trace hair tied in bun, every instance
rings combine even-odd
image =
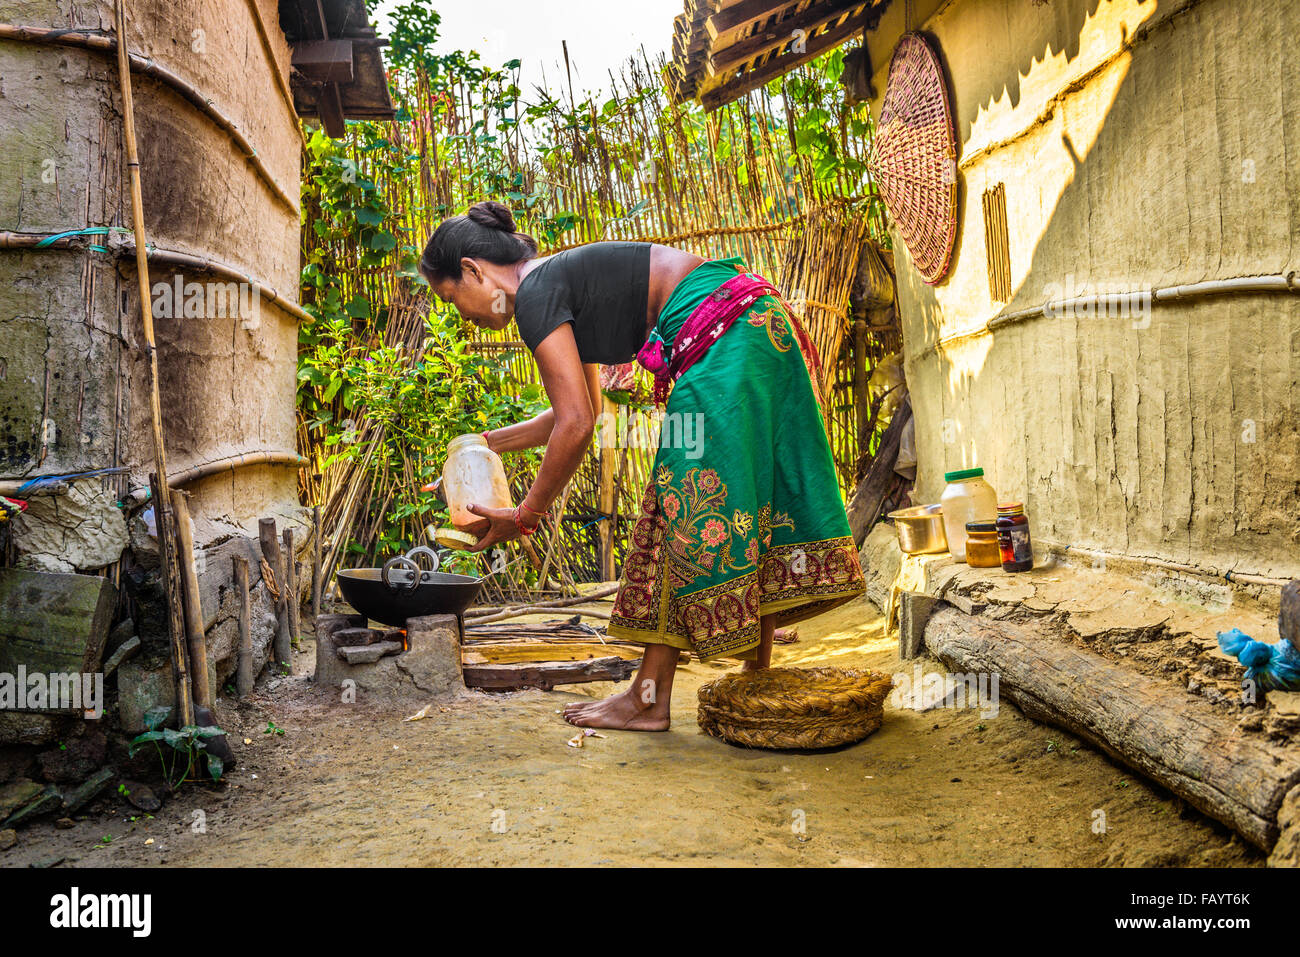
[[[463,258],[479,259],[496,264],[507,265],[534,258],[538,253],[537,243],[531,236],[518,232],[510,207],[495,201],[484,201],[472,205],[465,214],[445,219],[433,233],[421,257],[420,271],[431,282],[447,279],[459,281],[462,274],[461,262]]]
[[[469,217],[475,222],[481,225],[509,233],[516,233],[516,224],[511,210],[504,204],[494,201],[482,201],[471,206],[468,212]]]

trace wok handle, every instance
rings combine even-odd
[[[433,564],[428,574],[436,573],[440,566],[440,560],[436,552],[427,546],[417,546],[406,553],[405,558],[409,560],[418,567],[419,563],[417,557],[421,555],[427,555]],[[422,571],[419,577],[423,577]]]
[[[400,585],[408,591],[413,591],[419,586],[421,577],[421,570],[415,562],[404,556],[396,556],[384,564],[381,571],[381,579],[384,585],[391,591],[396,593],[401,591]],[[409,582],[394,583],[391,579],[391,572],[394,567],[408,567],[411,571],[411,577]]]

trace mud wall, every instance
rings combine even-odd
[[[290,56],[273,0],[258,0],[276,62],[269,63],[247,3],[230,0],[142,0],[128,8],[129,47],[199,89],[242,133],[267,169],[263,175],[247,160],[227,131],[161,81],[132,73],[148,242],[164,249],[222,262],[295,301],[300,263],[297,201],[301,150],[296,118],[280,94],[272,70],[287,71]],[[107,483],[118,497],[146,482],[154,456],[134,260],[127,255],[80,250],[0,251],[0,476],[17,477],[126,465],[130,477]],[[0,161],[0,230],[47,233],[101,226],[131,226],[122,140],[121,100],[115,59],[110,53],[0,40],[0,127],[7,135]],[[164,429],[170,472],[251,450],[295,451],[295,318],[264,299],[252,300],[249,286],[241,309],[190,309],[154,305]],[[240,532],[255,534],[258,516],[290,513],[297,504],[295,471],[263,465],[190,485],[199,545]],[[113,8],[109,3],[47,0],[6,4],[0,20],[16,24],[113,33]],[[196,283],[205,290],[222,277],[154,264],[150,283]],[[291,199],[278,199],[268,179]],[[95,239],[111,248],[118,237]]]
[[[74,47],[0,39],[0,182],[0,230],[39,235],[107,226],[115,232],[80,240],[71,250],[0,249],[0,477],[17,478],[126,466],[126,475],[75,483],[67,496],[36,501],[13,525],[19,563],[49,572],[105,568],[129,596],[142,651],[118,672],[120,719],[129,729],[145,708],[167,701],[171,691],[156,553],[142,507],[121,508],[154,468],[148,370],[134,257],[121,247],[131,223],[120,86],[114,54]],[[255,150],[263,170],[251,163],[227,129],[164,80],[132,72],[147,237],[156,248],[223,264],[248,277],[231,306],[208,292],[228,278],[154,262],[150,270],[163,426],[170,474],[246,451],[295,451],[296,319],[251,290],[260,284],[296,302],[300,265],[298,193],[302,157],[297,121],[271,71],[287,72],[291,53],[279,29],[277,2],[256,0],[273,49],[269,60],[248,5],[244,0],[134,0],[128,7],[128,47],[198,90]],[[234,670],[237,604],[231,584],[233,555],[250,562],[255,672],[269,653],[274,612],[259,570],[256,536],[259,517],[301,521],[295,471],[260,465],[189,483],[200,595],[214,689],[218,695]],[[4,4],[0,23],[113,34],[113,7],[103,2],[31,0]]]
[[[951,272],[937,287],[920,281],[897,237],[906,372],[917,422],[919,500],[938,500],[945,470],[981,465],[1003,499],[1024,499],[1037,538],[1061,544],[1271,577],[1300,576],[1300,297],[1285,293],[1219,296],[1152,306],[1146,315],[1073,311],[987,329],[988,320],[1073,295],[1143,289],[1296,270],[1300,215],[1300,60],[1294,53],[1295,3],[1284,0],[1057,0],[1042,4],[959,0],[915,4],[913,24],[935,39],[950,76],[958,138],[960,229]],[[1005,184],[1013,293],[1006,304],[990,298],[981,196],[999,182]],[[905,5],[895,3],[869,41],[877,91],[883,97],[891,51],[904,28]]]

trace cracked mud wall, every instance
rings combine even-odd
[[[1219,572],[1235,571],[1273,577],[1300,577],[1300,297],[1284,293],[1223,296],[1155,306],[1148,316],[1040,316],[986,332],[987,320],[1071,294],[1141,289],[1296,270],[1300,212],[1300,174],[1286,158],[1300,155],[1300,60],[1293,53],[1294,4],[1278,0],[1054,0],[1048,5],[961,0],[916,5],[916,22],[935,39],[950,78],[959,144],[959,233],[951,272],[938,287],[923,284],[897,238],[906,368],[917,424],[919,501],[937,501],[946,469],[982,465],[1002,500],[1023,498],[1037,539],[1118,554],[1154,557]],[[981,196],[999,182],[1006,185],[1012,292],[1009,304],[990,299]],[[893,4],[871,42],[877,92],[884,93],[891,50],[903,28],[901,4]]]
[[[84,250],[0,251],[0,475],[12,478],[126,465],[130,478],[107,482],[118,496],[146,482],[154,457],[134,260]],[[0,41],[0,128],[6,129],[6,148],[0,155],[0,176],[14,187],[0,191],[0,230],[47,233],[97,226],[130,226],[130,211],[122,144],[120,95],[114,56],[76,48]],[[225,131],[170,88],[138,73],[132,73],[147,233],[151,245],[229,264],[295,300],[300,264],[298,212],[279,201]],[[296,325],[292,317],[263,300],[255,316],[155,319],[168,469],[175,471],[246,451],[295,451]],[[301,156],[296,120],[281,97],[246,5],[203,0],[151,0],[130,6],[129,46],[198,88],[243,131],[279,188],[297,201]],[[199,545],[239,531],[255,535],[258,516],[288,514],[297,506],[295,471],[260,466],[205,480],[190,487]],[[6,4],[5,23],[112,32],[111,3],[43,0]],[[259,0],[279,70],[287,70],[290,52],[278,28],[277,4]],[[174,267],[153,265],[151,282],[173,282]],[[181,272],[181,282],[207,283],[219,277]]]

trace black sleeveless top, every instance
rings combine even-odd
[[[584,363],[616,364],[631,361],[646,340],[647,313],[651,244],[632,242],[596,242],[548,256],[523,277],[516,291],[515,318],[522,340],[534,353],[542,341],[562,323],[571,322],[579,356]]]

